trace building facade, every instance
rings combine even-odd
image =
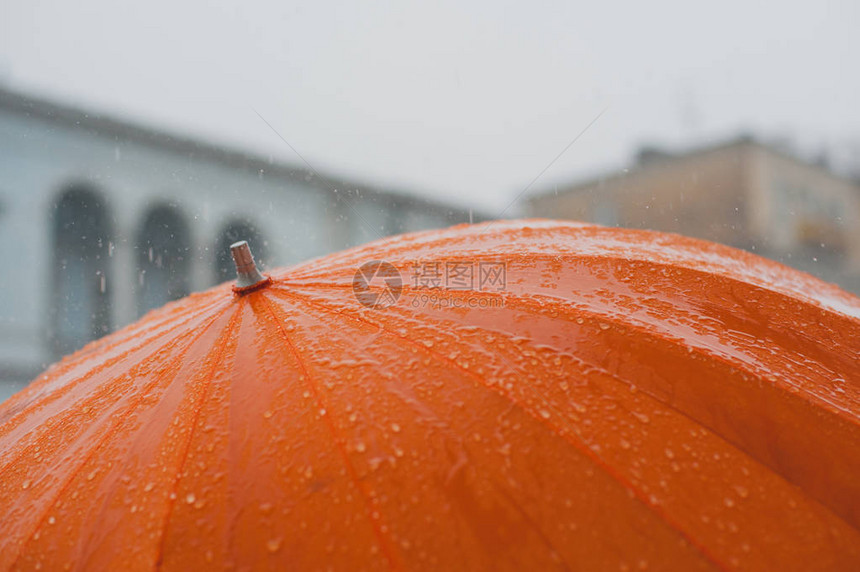
[[[667,231],[709,240],[752,251],[805,271],[860,294],[860,186],[857,182],[835,175],[823,166],[804,162],[745,136],[723,144],[679,154],[671,154],[652,149],[642,150],[635,165],[622,171],[532,196],[528,202],[529,213],[533,216],[582,220],[606,225]]]
[[[398,232],[443,227],[470,220],[470,211],[324,175],[257,156],[158,131],[14,92],[0,90],[0,288],[0,400],[5,399],[56,359],[174,299],[234,277],[228,246],[236,240],[247,239],[262,267],[284,266]]]

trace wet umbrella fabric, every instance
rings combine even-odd
[[[240,296],[227,284],[174,303],[63,360],[0,407],[0,568],[87,569],[513,569],[856,569],[860,563],[860,300],[816,279],[746,253],[677,236],[546,221],[514,221],[399,236],[271,274],[273,283]],[[356,273],[368,261],[384,261],[398,271],[403,283],[392,289],[390,268],[375,284],[373,272]]]

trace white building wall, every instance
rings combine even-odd
[[[217,247],[222,230],[232,221],[248,219],[266,240],[267,267],[289,265],[351,245],[365,242],[402,229],[440,227],[463,221],[469,215],[456,211],[425,213],[419,202],[412,210],[377,197],[372,201],[353,201],[365,220],[335,201],[336,196],[320,185],[261,169],[253,170],[211,158],[211,154],[180,153],[171,148],[117,137],[0,107],[0,260],[3,266],[0,281],[0,401],[54,360],[47,339],[50,312],[53,272],[52,207],[69,185],[82,184],[99,195],[106,207],[114,229],[109,290],[112,297],[112,324],[117,328],[137,319],[138,262],[137,240],[148,210],[159,205],[173,205],[189,226],[192,254],[190,285],[193,292],[214,285]],[[379,229],[367,229],[367,222]]]

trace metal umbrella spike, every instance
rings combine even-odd
[[[262,287],[270,283],[271,279],[262,275],[257,268],[254,258],[247,241],[239,241],[234,243],[230,247],[231,253],[236,267],[237,277],[233,290],[238,293],[245,293]]]

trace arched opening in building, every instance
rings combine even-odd
[[[160,205],[150,209],[145,217],[137,238],[137,267],[138,271],[137,292],[138,313],[141,315],[152,309],[160,307],[168,302],[188,295],[190,291],[190,260],[191,249],[189,228],[185,220],[176,208],[168,205]]]
[[[234,279],[236,275],[235,267],[230,252],[230,245],[238,241],[244,240],[248,242],[258,266],[262,269],[266,267],[268,259],[268,243],[254,224],[246,220],[235,220],[228,223],[219,234],[218,242],[215,246],[216,251],[215,284],[221,283],[225,281]]]
[[[92,189],[84,186],[75,186],[64,191],[53,205],[52,212],[53,242],[53,295],[49,336],[54,354],[59,357],[80,348],[89,341],[99,338],[111,330],[110,260],[113,248],[111,224],[105,203]]]

